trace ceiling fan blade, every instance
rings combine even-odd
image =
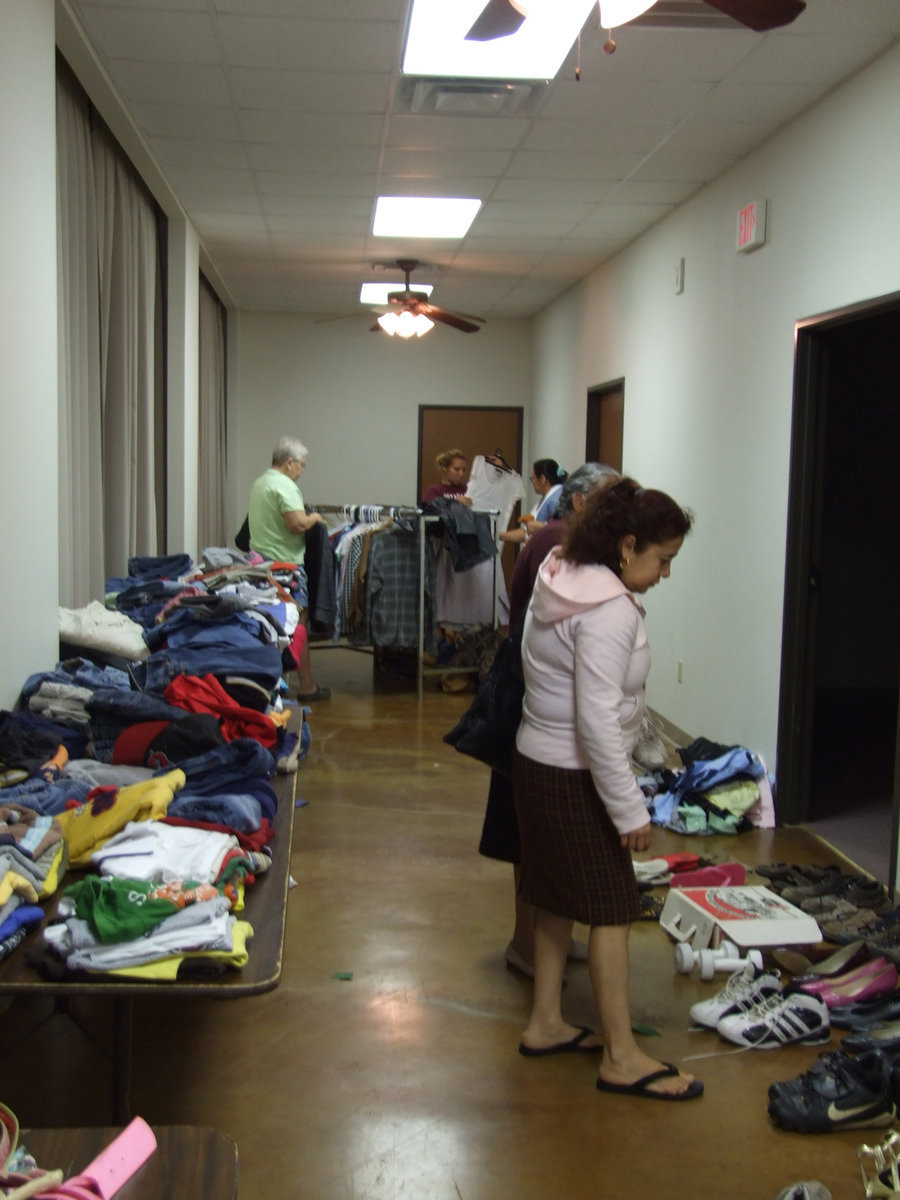
[[[465,40],[487,41],[515,34],[524,22],[525,17],[513,7],[509,0],[489,0],[482,11],[465,36]]]
[[[806,8],[805,0],[706,0],[707,4],[737,21],[758,32],[763,32],[792,23]]]
[[[479,332],[481,326],[454,313],[429,305],[418,305],[418,311],[433,321],[446,324],[460,331],[467,333]]]

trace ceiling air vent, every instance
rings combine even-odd
[[[404,101],[402,97],[399,105],[411,113],[458,116],[509,116],[522,112],[537,90],[544,86],[539,84],[477,81],[425,80],[421,79],[413,82]]]

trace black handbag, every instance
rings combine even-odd
[[[477,759],[504,775],[510,775],[512,750],[521,717],[524,689],[521,658],[522,621],[518,621],[498,647],[490,667],[480,683],[471,705],[454,727],[443,737],[443,741],[462,753]]]

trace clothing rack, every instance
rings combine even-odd
[[[424,692],[424,680],[426,676],[472,673],[472,667],[425,666],[425,634],[426,526],[440,522],[440,518],[426,513],[418,506],[392,505],[345,504],[341,505],[306,505],[306,512],[338,516],[350,521],[378,522],[390,519],[416,521],[418,525],[419,562],[418,585],[417,693],[421,703]],[[497,575],[500,559],[500,552],[493,558],[493,600],[492,619],[495,630],[499,622],[499,608],[497,592]],[[371,653],[373,648],[334,642],[317,644],[328,648],[341,647]],[[491,519],[491,536],[496,545],[499,510],[484,510]]]

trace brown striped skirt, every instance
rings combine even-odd
[[[521,841],[521,879],[519,891],[521,899],[542,909],[590,925],[628,925],[640,916],[640,898],[630,852],[622,847],[619,836],[594,785],[590,771],[547,766],[513,751],[512,771],[513,787]]]

